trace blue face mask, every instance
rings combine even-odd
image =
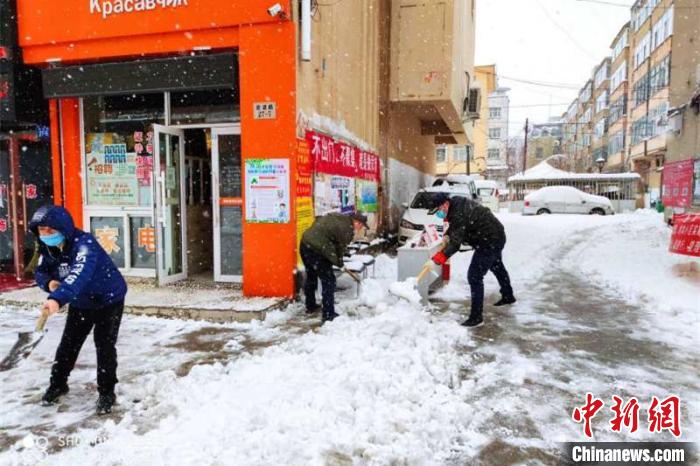
[[[435,215],[440,219],[445,219],[447,215],[445,211],[441,210],[438,210]]]
[[[59,232],[48,235],[40,235],[41,241],[48,246],[52,247],[56,247],[60,245],[64,242],[64,235]]]

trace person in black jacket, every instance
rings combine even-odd
[[[474,201],[463,197],[451,197],[447,194],[441,193],[436,200],[436,206],[428,212],[436,215],[448,223],[449,242],[445,248],[433,256],[432,260],[435,264],[442,265],[453,255],[460,250],[461,244],[466,243],[475,249],[468,271],[468,280],[471,290],[471,312],[469,318],[461,324],[468,327],[475,327],[483,324],[484,277],[489,270],[495,275],[500,286],[501,298],[494,306],[508,305],[516,302],[508,273],[502,261],[502,251],[506,242],[505,228],[489,209]]]
[[[60,206],[43,206],[37,210],[30,221],[29,228],[36,236],[39,243],[40,257],[35,272],[35,279],[39,287],[49,294],[41,311],[52,315],[65,305],[69,305],[64,331],[52,365],[50,384],[41,401],[46,406],[56,403],[60,397],[69,391],[67,382],[83,344],[93,327],[97,361],[97,381],[99,396],[96,409],[98,414],[110,413],[115,400],[117,357],[116,344],[122,316],[127,285],[118,269],[93,235],[76,228],[68,211]]]

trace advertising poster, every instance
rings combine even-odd
[[[666,163],[663,169],[663,174],[662,201],[665,207],[689,207],[691,204],[691,192],[693,181],[693,160],[688,159],[683,161]]]
[[[297,261],[299,266],[302,266],[301,258],[299,254],[299,246],[303,233],[313,224],[314,216],[313,199],[310,197],[301,197],[296,199],[296,209],[297,231]]]
[[[315,178],[315,183],[314,198],[315,202],[314,209],[317,216],[325,215],[330,212],[350,213],[355,211],[355,179],[342,176],[320,173],[316,173]]]
[[[251,159],[245,161],[246,205],[246,221],[253,223],[288,223],[290,219],[289,211],[290,201],[290,176],[288,159]]]
[[[376,182],[360,179],[356,179],[357,210],[364,213],[376,213],[378,210],[378,186]]]
[[[92,144],[93,151],[86,155],[87,179],[87,192],[89,203],[95,205],[120,206],[138,206],[139,185],[136,174],[138,162],[136,153],[126,153],[126,144],[98,144],[99,150],[95,150],[96,144]]]
[[[297,142],[297,172],[296,193],[297,197],[311,197],[313,193],[312,189],[313,181],[312,164],[309,146],[306,140],[300,138]]]

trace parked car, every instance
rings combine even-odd
[[[536,215],[556,213],[579,214],[589,214],[606,215],[615,213],[611,201],[606,197],[589,194],[569,186],[552,186],[542,188],[525,196],[524,200],[523,215]]]
[[[435,224],[438,232],[443,233],[443,221],[434,215],[429,215],[428,211],[435,206],[435,198],[438,193],[448,193],[451,197],[458,196],[476,199],[477,195],[473,185],[465,185],[459,184],[451,186],[447,185],[441,186],[435,186],[422,189],[416,194],[410,204],[404,204],[405,209],[399,227],[399,244],[403,245],[408,240],[421,233],[426,225]]]
[[[482,204],[490,209],[493,213],[497,213],[500,209],[499,192],[496,181],[491,180],[474,180],[476,191]]]
[[[448,176],[440,177],[436,178],[432,185],[433,187],[446,186],[468,186],[471,188],[472,192],[476,193],[476,188],[475,184],[476,178],[470,175],[458,174],[446,175]]]

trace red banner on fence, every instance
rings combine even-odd
[[[670,252],[678,254],[700,257],[700,214],[681,214],[673,216],[673,231],[671,239]]]
[[[689,207],[691,204],[693,176],[693,159],[676,162],[672,162],[664,164],[663,173],[662,201],[664,206],[673,207]]]
[[[306,136],[314,166],[315,172],[344,176],[354,178],[361,178],[373,181],[380,182],[380,165],[379,158],[376,154],[362,150],[354,146],[317,132],[308,130]]]

